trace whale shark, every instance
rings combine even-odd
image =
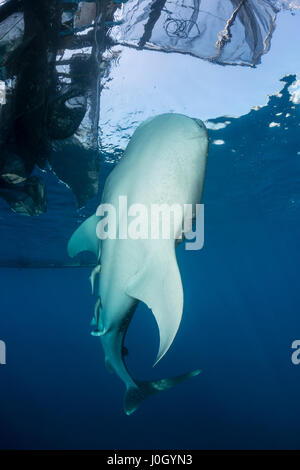
[[[160,342],[155,364],[166,354],[174,339],[181,321],[183,309],[183,289],[176,257],[176,247],[181,238],[174,235],[182,231],[183,219],[174,218],[172,235],[168,238],[164,238],[159,231],[158,237],[99,237],[99,224],[105,214],[98,210],[95,214],[84,221],[74,233],[68,242],[68,255],[73,258],[83,251],[93,252],[96,258],[96,265],[90,276],[92,290],[97,297],[93,319],[94,330],[92,334],[101,339],[105,357],[105,363],[109,371],[115,372],[124,383],[126,388],[124,410],[128,415],[134,412],[147,397],[169,388],[200,373],[199,369],[170,378],[151,381],[138,381],[133,378],[127,368],[124,358],[127,352],[124,346],[124,340],[127,330],[139,301],[146,304],[152,311],[158,325]],[[116,222],[119,236],[120,223],[125,215],[122,211],[119,196],[126,197],[129,205],[142,205],[147,208],[155,204],[179,205],[184,208],[186,204],[200,204],[203,189],[208,149],[208,140],[207,131],[202,121],[179,114],[169,113],[149,118],[136,129],[121,159],[108,176],[104,186],[100,207],[110,205],[120,211]]]

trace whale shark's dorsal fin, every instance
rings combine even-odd
[[[172,343],[175,337],[181,321],[183,308],[183,289],[174,249],[173,246],[159,257],[156,252],[154,257],[149,257],[143,268],[132,277],[129,282],[126,291],[128,295],[145,303],[152,311],[154,315],[159,329],[160,341],[159,349],[154,366],[165,355]]]
[[[68,253],[70,257],[74,257],[80,253],[84,251],[89,251],[95,254],[98,259],[100,258],[100,241],[97,237],[96,232],[97,223],[99,222],[99,216],[93,215],[84,221],[77,229],[73,234],[70,239],[68,243]]]

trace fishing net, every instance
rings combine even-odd
[[[112,30],[112,37],[118,43],[137,48],[143,48],[167,52],[175,52],[192,55],[199,58],[225,65],[256,65],[261,61],[261,56],[269,50],[271,38],[279,8],[278,2],[270,0],[220,0],[216,1],[206,0],[129,0],[116,15],[116,21],[121,22]]]

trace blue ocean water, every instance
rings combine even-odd
[[[129,350],[128,365],[135,378],[144,379],[167,377],[200,367],[203,371],[200,376],[148,400],[131,416],[126,416],[122,409],[124,389],[120,380],[106,371],[100,341],[90,335],[90,322],[94,304],[88,280],[89,268],[49,268],[49,264],[67,264],[66,243],[74,228],[98,205],[95,199],[84,210],[76,211],[75,201],[68,189],[49,173],[43,175],[48,183],[49,212],[38,218],[25,218],[11,213],[4,203],[0,202],[1,232],[0,260],[1,300],[0,337],[7,345],[7,365],[0,365],[0,448],[37,449],[262,449],[300,448],[300,367],[291,362],[291,343],[300,337],[299,241],[300,229],[300,107],[291,100],[289,88],[296,77],[288,76],[283,79],[282,94],[271,96],[267,105],[238,118],[223,117],[210,122],[210,146],[204,196],[205,212],[205,247],[200,251],[185,251],[182,245],[177,251],[182,276],[185,298],[183,321],[172,348],[156,368],[151,369],[158,345],[158,333],[150,312],[140,304],[125,342]],[[113,166],[102,164],[101,185]]]

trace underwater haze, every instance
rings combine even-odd
[[[124,386],[116,375],[109,374],[104,365],[103,354],[99,339],[90,335],[94,300],[90,293],[90,267],[68,267],[67,242],[73,231],[85,217],[93,213],[100,198],[96,198],[77,212],[74,198],[68,188],[49,172],[41,174],[48,185],[48,211],[36,219],[13,214],[4,201],[0,201],[1,240],[0,249],[1,310],[0,321],[0,339],[6,343],[6,364],[0,365],[0,449],[300,449],[300,366],[292,362],[292,343],[300,338],[300,300],[299,277],[300,255],[300,103],[299,64],[290,63],[290,68],[270,81],[267,75],[263,84],[265,101],[243,103],[243,112],[232,103],[225,103],[228,110],[217,117],[217,104],[211,114],[207,116],[208,100],[201,106],[203,95],[194,88],[191,98],[194,108],[199,107],[199,118],[206,119],[210,142],[203,200],[205,207],[205,245],[201,251],[187,251],[180,245],[177,252],[184,290],[184,309],[182,322],[172,347],[156,367],[152,368],[159,342],[157,327],[150,311],[143,304],[139,305],[126,338],[127,364],[134,377],[144,380],[173,376],[201,367],[202,374],[170,390],[149,399],[131,416],[125,416],[122,405]],[[101,165],[100,188],[117,162],[136,127],[152,111],[138,104],[127,99],[125,82],[122,106],[110,103],[105,95],[102,116],[104,145]],[[160,88],[156,92],[155,112],[173,111],[187,113],[181,94],[170,90],[173,110],[163,108],[166,98],[163,94],[159,110]],[[243,69],[244,87],[254,88],[249,69]],[[285,18],[285,27],[299,20],[299,13]],[[194,70],[201,63],[192,58]],[[119,128],[112,128],[118,117],[120,122]],[[221,66],[209,64],[212,70]]]

